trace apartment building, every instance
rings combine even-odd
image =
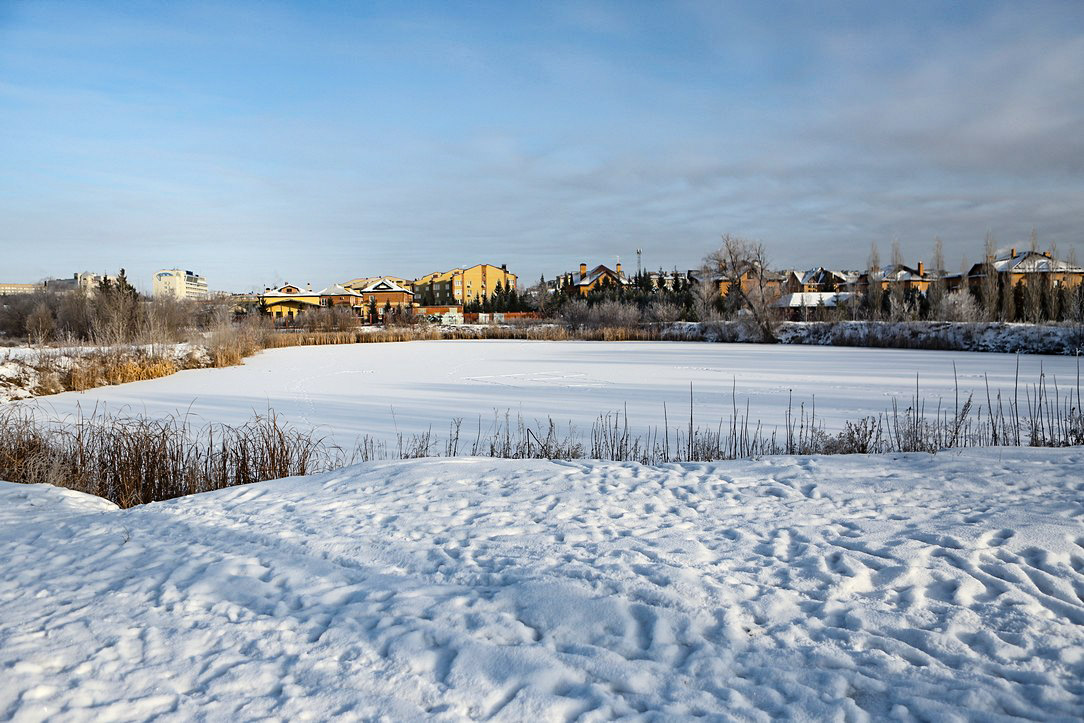
[[[206,279],[189,270],[175,269],[158,270],[153,276],[152,285],[152,293],[154,297],[172,297],[178,299],[200,300],[208,298],[208,290]]]
[[[0,296],[4,296],[33,293],[43,288],[43,284],[11,283],[0,283]]]
[[[478,264],[467,268],[456,268],[448,271],[431,273],[416,279],[413,283],[414,298],[420,303],[428,305],[458,305],[490,298],[498,286],[505,289],[517,287],[518,276],[508,271],[506,265]]]

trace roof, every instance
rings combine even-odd
[[[802,292],[783,295],[773,306],[781,308],[796,308],[824,306],[830,308],[838,306],[851,300],[855,295],[850,292]]]
[[[391,276],[375,276],[373,277],[360,277],[352,279],[348,281],[342,282],[341,286],[357,288],[363,288],[373,283],[382,279],[388,279],[398,284],[402,285],[411,283],[411,281],[403,278]]]
[[[622,274],[616,272],[604,265],[600,264],[586,274],[587,275],[574,274],[574,285],[579,286],[586,286],[594,283],[604,276],[608,276],[616,279],[619,284],[630,284],[631,282]]]
[[[381,292],[399,292],[408,294],[413,296],[413,292],[386,278],[381,278],[363,289],[361,289],[359,293],[363,294]]]
[[[414,283],[420,285],[430,284],[449,280],[459,273],[463,273],[464,269],[458,267],[447,271],[436,271],[417,278]]]
[[[1084,274],[1084,267],[1053,258],[1049,253],[1028,250],[1019,254],[996,257],[992,263],[997,273],[1016,273],[1020,274],[1035,273],[1059,273]],[[981,262],[973,265],[967,274],[970,277],[981,277],[985,275],[986,263]]]
[[[927,272],[920,273],[917,269],[901,264],[890,265],[881,270],[874,272],[869,272],[866,278],[876,278],[891,282],[896,281],[927,281],[931,278]]]
[[[803,272],[800,276],[800,283],[804,284],[823,284],[830,280],[835,283],[845,283],[849,280],[844,274],[827,269],[823,267],[816,267]],[[795,276],[799,276],[798,272],[794,272]]]
[[[1028,251],[1009,257],[995,260],[993,265],[998,272],[1029,273],[1049,273],[1053,272],[1064,273],[1084,273],[1084,268],[1070,264],[1064,261],[1053,258],[1044,253],[1033,251]]]
[[[258,295],[262,298],[292,299],[306,303],[311,303],[318,304],[318,301],[310,301],[307,299],[314,299],[321,294],[310,289],[303,289],[291,284],[286,284],[278,289],[270,291],[265,291]],[[298,288],[298,292],[292,292],[282,291],[287,288]]]
[[[341,285],[335,284],[320,291],[319,296],[359,296],[358,292],[351,289],[348,289]]]

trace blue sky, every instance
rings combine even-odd
[[[907,261],[929,257],[936,236],[943,238],[949,270],[978,257],[987,232],[1003,246],[1023,244],[1034,227],[1041,241],[1084,256],[1084,3],[802,3],[652,2],[336,3],[0,2],[0,282],[124,268],[145,288],[156,268],[180,266],[205,274],[213,288],[242,290],[287,280],[319,286],[361,275],[408,275],[480,261],[506,264],[528,281],[619,256],[632,267],[638,246],[648,268],[694,267],[725,232],[762,240],[777,267],[862,267],[874,241],[885,258],[897,240]]]

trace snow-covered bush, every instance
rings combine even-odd
[[[961,289],[948,294],[943,297],[936,312],[936,317],[947,321],[962,322],[977,322],[981,320],[982,313],[971,293],[965,289]]]

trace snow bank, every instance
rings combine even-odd
[[[923,322],[880,322],[876,323],[845,321],[836,323],[798,322],[784,324],[780,335],[782,343],[924,349],[959,350],[983,352],[1072,355],[1084,352],[1084,328],[1080,325],[1044,325],[1005,323]]]
[[[888,457],[774,458],[757,462],[644,468],[636,465],[464,459],[371,464],[316,477],[280,480],[125,510],[65,490],[0,483],[0,718],[135,719],[400,719],[598,720],[660,713],[666,717],[920,719],[1021,717],[1071,720],[1084,716],[1084,451],[1012,449]]]
[[[1032,324],[989,322],[952,322],[930,321],[896,322],[836,321],[832,322],[785,322],[778,325],[777,336],[782,344],[964,351],[1035,354],[1072,355],[1084,353],[1084,327],[1080,324]],[[663,331],[663,336],[670,339],[749,343],[759,340],[759,331],[751,324],[731,321],[705,323],[679,322],[671,325]]]

